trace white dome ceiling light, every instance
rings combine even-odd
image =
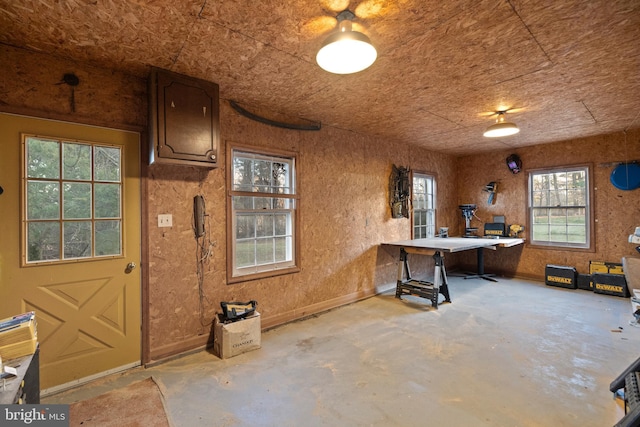
[[[351,11],[346,10],[337,14],[338,26],[338,32],[330,35],[324,42],[316,57],[316,61],[321,68],[329,72],[337,74],[349,74],[358,72],[367,68],[373,64],[377,57],[377,52],[367,36],[360,32],[352,30],[352,20],[356,17]]]
[[[497,111],[497,116],[496,123],[488,127],[484,132],[483,136],[488,137],[500,137],[513,135],[518,133],[520,130],[516,124],[511,122],[507,122],[505,118],[506,111]]]

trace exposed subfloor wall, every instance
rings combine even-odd
[[[528,207],[528,170],[575,165],[591,165],[593,190],[595,251],[585,251],[524,246],[502,251],[485,251],[485,262],[487,270],[515,274],[526,277],[543,278],[546,263],[576,267],[579,273],[589,273],[589,260],[621,263],[622,256],[638,256],[634,245],[628,243],[628,237],[640,223],[640,189],[626,191],[616,188],[609,180],[614,167],[619,164],[640,159],[640,128],[623,132],[486,154],[462,157],[457,160],[458,180],[458,203],[474,203],[478,206],[477,217],[471,222],[482,233],[483,223],[492,221],[494,215],[505,215],[507,224],[527,224]],[[505,159],[512,153],[518,154],[522,160],[523,171],[513,175],[507,168]],[[484,185],[493,181],[499,184],[494,204],[488,204],[488,193],[483,191]],[[461,254],[461,265],[476,266],[473,251]]]
[[[142,360],[157,359],[204,345],[209,339],[211,321],[221,301],[256,299],[266,325],[274,325],[368,296],[395,283],[397,252],[379,247],[382,242],[410,238],[412,228],[408,219],[391,219],[388,186],[392,164],[435,174],[439,184],[438,223],[453,228],[458,220],[455,208],[455,161],[453,157],[394,142],[365,136],[326,125],[318,132],[293,131],[272,127],[246,119],[235,112],[225,99],[221,99],[221,125],[220,168],[211,170],[186,166],[152,165],[143,177],[143,230],[148,230],[147,241],[143,243],[143,283],[148,283],[147,306],[142,308],[148,323],[148,344]],[[224,158],[225,148],[229,142],[260,147],[291,150],[299,154],[298,172],[301,246],[300,251],[301,269],[299,273],[231,285],[226,285],[226,188]],[[136,76],[54,56],[0,45],[0,56],[5,66],[0,83],[1,111],[87,124],[140,131],[145,145],[148,107],[145,75]],[[206,224],[211,254],[204,266],[202,285],[197,278],[196,244],[192,228],[193,195],[204,195],[207,211]],[[74,89],[59,83],[66,72],[79,76],[80,84]],[[173,214],[173,227],[159,229],[157,225],[158,214]],[[427,273],[434,263],[415,263]]]
[[[226,144],[239,144],[298,152],[297,166],[300,218],[300,273],[291,274],[227,285],[226,252],[227,239],[225,162],[221,160],[220,168],[208,171],[192,167],[153,165],[149,168],[149,289],[151,359],[156,359],[205,344],[209,337],[211,321],[221,301],[241,301],[256,300],[263,319],[263,327],[273,326],[366,297],[394,284],[396,279],[397,251],[380,248],[380,243],[410,238],[412,228],[408,219],[392,219],[389,203],[389,177],[393,164],[434,173],[439,181],[439,223],[455,224],[458,214],[448,206],[455,203],[455,158],[328,127],[318,132],[294,131],[271,127],[240,116],[223,100],[221,106],[221,153],[225,153]],[[204,196],[207,211],[206,224],[212,252],[205,265],[203,281],[200,286],[196,275],[196,243],[192,229],[192,199],[197,193]],[[156,228],[157,214],[172,213],[173,228]],[[433,263],[428,261],[421,266],[426,272]],[[202,304],[199,299],[199,285],[203,293]]]

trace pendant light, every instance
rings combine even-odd
[[[498,116],[496,120],[496,123],[488,127],[485,131],[483,135],[486,137],[500,137],[512,135],[516,134],[520,131],[518,127],[515,123],[505,121],[505,117],[506,111],[497,111]]]
[[[360,32],[352,30],[352,20],[356,17],[351,11],[345,10],[337,15],[338,25],[338,31],[327,38],[318,52],[316,58],[318,65],[326,71],[337,74],[349,74],[361,71],[373,64],[377,57],[377,52],[366,35]]]

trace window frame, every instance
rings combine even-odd
[[[26,133],[22,133],[21,137],[20,198],[21,238],[20,253],[21,267],[35,267],[45,265],[55,265],[88,262],[124,258],[125,236],[126,225],[124,215],[125,186],[124,179],[125,164],[124,147],[118,145],[95,141],[91,141],[45,135]],[[59,214],[57,219],[48,219],[40,220],[28,218],[28,182],[58,181],[61,191],[65,183],[88,183],[91,187],[90,218],[65,218],[64,212],[64,193],[60,191],[59,202]],[[60,177],[56,178],[37,178],[28,176],[27,141],[31,138],[59,143],[60,156],[58,160]],[[29,244],[28,239],[28,225],[33,222],[56,222],[60,224],[59,249],[61,257],[56,259],[45,259],[28,261]],[[63,177],[63,144],[78,145],[85,145],[91,147],[91,177],[87,180],[81,180]],[[91,250],[89,256],[64,258],[64,222],[87,222],[91,224]],[[119,180],[115,181],[95,179],[94,172],[95,161],[94,159],[95,147],[113,148],[120,151]],[[106,183],[119,185],[119,216],[115,217],[96,218],[95,183],[101,184]],[[119,240],[120,254],[96,255],[96,224],[104,221],[119,221]]]
[[[414,204],[414,179],[422,177],[424,178],[431,179],[433,184],[433,192],[432,196],[433,200],[433,208],[431,209],[433,212],[433,236],[430,236],[427,230],[426,237],[435,237],[438,235],[437,230],[437,176],[435,173],[422,171],[411,171],[411,193],[410,197],[411,203],[411,213],[410,217],[411,221],[411,238],[416,239],[415,231],[416,227],[415,220],[415,212],[416,208]],[[423,211],[429,212],[428,208]],[[418,210],[423,212],[422,208]],[[428,223],[425,227],[428,229]]]
[[[581,164],[564,165],[526,170],[527,176],[525,184],[526,188],[527,206],[527,242],[528,246],[541,249],[586,252],[595,252],[595,220],[593,172],[593,168],[591,163]],[[557,242],[534,240],[533,231],[533,217],[532,182],[534,175],[549,173],[568,172],[582,170],[586,172],[586,193],[585,191],[586,203],[584,206],[586,219],[585,222],[585,235],[587,242],[584,244],[574,244],[563,242]],[[549,208],[565,209],[575,208],[575,206],[561,205]]]
[[[300,219],[299,174],[298,153],[291,151],[257,147],[227,142],[226,152],[227,158],[226,164],[227,172],[227,181],[226,185],[227,195],[226,201],[227,221],[227,283],[232,284],[300,272]],[[264,264],[260,271],[242,274],[237,274],[235,253],[236,243],[236,234],[235,224],[236,212],[233,205],[233,200],[235,196],[254,197],[273,197],[289,199],[293,203],[292,214],[292,248],[293,254],[290,266],[278,267],[276,263]],[[269,157],[278,157],[290,160],[292,169],[292,192],[287,194],[238,191],[234,190],[234,182],[233,177],[235,152],[239,152],[253,155]],[[274,268],[264,268],[265,265],[272,265]]]

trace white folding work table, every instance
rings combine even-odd
[[[398,266],[398,274],[396,292],[396,297],[400,299],[402,295],[414,295],[429,299],[433,307],[437,309],[439,293],[445,297],[445,302],[451,302],[444,262],[444,254],[476,249],[478,258],[477,273],[468,277],[476,277],[491,280],[484,270],[483,250],[487,248],[495,250],[498,246],[503,247],[510,247],[523,244],[525,240],[518,238],[473,238],[453,237],[441,238],[433,238],[413,239],[387,243],[385,245],[400,247],[400,262]],[[407,256],[409,254],[431,255],[435,262],[433,283],[427,281],[412,279]]]

